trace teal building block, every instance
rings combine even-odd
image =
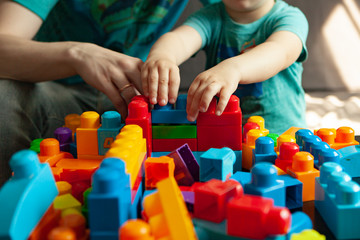
[[[101,124],[100,129],[99,127],[97,131],[98,137],[98,143],[99,155],[105,155],[106,153],[110,148],[111,144],[116,138],[124,124],[121,123],[121,116],[118,112],[114,111],[107,111],[101,115]]]
[[[252,166],[253,166],[258,163],[263,162],[267,162],[273,164],[275,164],[275,160],[277,159],[277,155],[274,149],[274,141],[269,137],[259,137],[255,142],[255,149],[253,150],[252,157]]]
[[[153,125],[152,128],[152,135],[153,139],[185,139],[196,138],[197,136],[197,129],[196,125],[184,124],[180,125]]]
[[[351,177],[360,177],[360,145],[353,145],[355,146],[350,146],[343,148],[339,149],[338,152],[340,154],[340,158],[339,162],[342,167],[343,167],[344,171],[348,173]]]
[[[244,191],[246,194],[250,194],[268,198],[272,198],[274,201],[274,205],[283,207],[285,206],[286,194],[284,181],[278,179],[277,170],[271,163],[262,162],[255,165],[251,170],[251,182],[244,185]]]
[[[200,156],[200,181],[205,182],[213,178],[218,179],[224,181],[228,178],[233,174],[233,166],[236,160],[236,156],[234,152],[229,147],[225,147],[220,149],[211,148]]]
[[[54,178],[48,163],[40,163],[38,156],[33,150],[21,150],[13,155],[9,163],[14,174],[10,180],[8,180],[0,190],[0,239],[5,239],[20,240],[27,239],[29,235],[41,219],[54,200],[58,193]]]
[[[320,169],[320,177],[316,178],[315,185],[315,206],[322,217],[326,224],[337,239],[360,239],[360,229],[358,223],[360,216],[360,186],[355,182],[350,180],[350,176],[344,172],[339,164],[332,162],[325,162]]]
[[[303,141],[304,137],[305,137],[309,136],[314,135],[312,131],[308,129],[302,129],[298,130],[295,134],[296,144],[298,144],[300,151],[304,151],[303,148]]]

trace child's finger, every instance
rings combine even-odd
[[[225,88],[224,88],[220,91],[220,95],[218,103],[216,109],[215,113],[218,117],[219,116],[222,114],[226,107],[228,103],[232,93],[228,90]]]
[[[158,69],[159,76],[158,87],[158,101],[159,105],[164,106],[167,104],[168,98],[169,79],[169,69],[166,67],[159,66]]]
[[[205,88],[204,83],[197,88],[195,93],[194,94],[191,102],[189,107],[189,111],[187,111],[188,116],[187,117],[189,121],[195,121],[199,112],[199,104]]]
[[[188,91],[187,100],[186,110],[189,115],[190,108],[193,101],[194,95],[197,90],[198,86],[199,88],[200,82],[197,78],[196,78],[190,86]]]
[[[206,112],[210,103],[215,95],[219,93],[221,89],[221,87],[219,83],[213,82],[206,87],[202,95],[199,105],[199,111],[202,112]]]
[[[141,70],[141,79],[143,92],[146,97],[149,97],[149,93],[148,76],[148,71],[149,71],[147,67],[145,67],[145,64],[144,66]]]
[[[179,71],[178,67],[175,67],[171,69],[169,75],[169,102],[173,105],[176,101],[179,89],[180,83],[180,78]]]
[[[149,95],[150,103],[155,105],[157,102],[158,90],[158,86],[159,74],[157,68],[153,68],[149,70],[148,82],[149,84]]]

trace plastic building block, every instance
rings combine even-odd
[[[188,139],[153,139],[153,152],[170,152],[180,147],[185,144],[189,144],[188,145],[192,151],[197,151],[198,149],[198,139],[194,138],[190,138]]]
[[[83,240],[89,239],[89,232],[86,228],[86,220],[84,216],[80,214],[76,213],[74,214],[68,214],[64,216],[60,219],[59,226],[66,227],[67,227],[73,230],[76,236],[76,239]]]
[[[314,134],[320,137],[322,141],[326,142],[327,143],[331,146],[335,143],[336,131],[336,129],[330,128],[322,128],[318,130],[316,130],[315,129]]]
[[[246,137],[248,132],[253,129],[257,129],[260,130],[260,126],[257,123],[253,122],[246,122],[243,128],[242,142],[245,143],[246,143]]]
[[[30,148],[28,149],[35,151],[36,153],[40,153],[40,144],[43,139],[44,138],[40,138],[32,140],[31,144],[30,142]]]
[[[283,134],[281,135],[277,138],[277,143],[276,152],[279,152],[279,150],[282,144],[286,142],[294,142],[295,144],[296,140],[296,139],[290,135]]]
[[[303,189],[303,184],[298,179],[294,178],[287,174],[283,175],[278,175],[278,179],[284,182],[285,191],[286,199],[285,206],[289,209],[294,209],[301,208],[303,205],[303,197],[302,199],[303,193],[302,195]]]
[[[291,240],[309,240],[307,239],[316,240],[326,240],[326,237],[323,235],[322,235],[315,230],[311,229],[306,229],[308,230],[305,230],[300,233],[295,234],[291,235]]]
[[[76,130],[76,139],[77,149],[78,159],[80,155],[98,155],[99,151],[98,146],[98,135],[97,131],[100,126],[100,118],[99,114],[93,111],[90,111],[82,113],[81,118],[81,122],[80,126]]]
[[[170,177],[174,177],[174,173],[175,167],[174,161],[172,158],[165,156],[161,156],[163,157],[154,158],[150,157],[145,160],[145,188],[148,189],[154,188],[156,187],[156,183],[166,178]]]
[[[197,119],[197,125],[198,151],[206,151],[210,148],[217,148],[228,147],[232,149],[237,151],[242,149],[242,115],[241,110],[239,104],[239,98],[232,94],[224,111],[220,117],[215,114],[216,106],[216,97],[211,101],[207,111],[203,113],[200,112]]]
[[[101,115],[101,124],[100,129],[99,127],[97,131],[98,137],[98,148],[99,150],[98,155],[105,155],[105,154],[110,148],[116,137],[119,133],[121,128],[125,125],[121,123],[121,116],[118,112],[114,111],[107,111]]]
[[[187,125],[183,124],[184,125],[153,125],[152,127],[152,131],[153,139],[184,139],[197,138],[197,129],[196,125],[192,125],[188,124]]]
[[[286,191],[285,186],[283,181],[279,180],[276,169],[273,165],[269,163],[263,162],[264,163],[259,163],[254,166],[251,170],[251,174],[252,178],[250,183],[244,185],[244,191],[246,194],[250,194],[264,197],[268,198],[272,198],[274,201],[274,205],[284,207],[286,198]]]
[[[285,234],[290,230],[291,222],[291,213],[287,208],[279,207],[274,207],[272,199],[265,198],[257,196],[249,195],[245,194],[242,198],[234,198],[229,201],[227,208],[227,232],[229,235],[254,239],[263,239],[271,235]]]
[[[64,127],[71,129],[72,133],[72,140],[75,141],[74,136],[78,127],[80,127],[81,120],[80,120],[81,118],[79,114],[68,114],[64,119],[65,123]]]
[[[251,116],[247,121],[247,123],[256,123],[260,126],[260,130],[262,131],[264,136],[268,135],[269,134],[269,130],[265,128],[265,121],[263,117],[259,116]]]
[[[58,195],[71,194],[72,188],[71,184],[65,181],[59,181],[55,183],[57,184],[56,185],[59,193]]]
[[[72,183],[80,181],[85,181],[90,179],[93,174],[98,168],[101,162],[101,160],[96,160],[92,159],[88,160],[84,159],[70,159],[67,158],[60,160],[56,165],[57,168],[61,169],[60,176],[60,180],[62,181],[66,181],[72,184]]]
[[[183,239],[192,240],[197,239],[195,231],[180,191],[174,178],[167,178],[157,183],[157,187],[158,191],[146,197],[143,202],[144,210],[145,215],[149,218],[149,223],[155,239],[159,239],[165,236],[167,239],[180,240],[185,240]]]
[[[186,105],[187,97],[188,96],[184,94],[180,94],[177,99],[176,103],[174,105],[169,103],[165,106],[161,106],[157,104],[152,111],[152,123],[155,124],[192,124],[195,122],[191,122],[187,120]]]
[[[249,131],[247,135],[246,143],[243,144],[242,155],[242,168],[247,169],[245,170],[250,170],[252,166],[252,155],[253,151],[255,148],[255,143],[256,139],[264,135],[262,131],[257,129],[253,129]]]
[[[218,223],[224,221],[226,217],[226,207],[229,200],[234,197],[241,197],[243,194],[243,189],[241,185],[237,181],[233,180],[228,180],[224,182],[216,179],[213,179],[209,181],[196,186],[194,189],[195,200],[194,207],[194,212],[193,217],[197,218]]]
[[[319,171],[314,168],[314,159],[312,155],[310,153],[306,152],[299,152],[294,155],[293,159],[292,166],[287,169],[287,173],[293,177],[297,179],[303,183],[303,201],[310,201],[315,199],[315,178],[320,176],[318,175],[320,175]]]
[[[172,158],[174,160],[175,166],[175,170],[174,175],[176,180],[179,185],[184,186],[191,186],[195,181],[199,181],[199,171],[200,171],[198,162],[196,160],[188,144],[184,144],[184,145],[175,150],[167,155],[167,156]]]
[[[49,240],[65,240],[63,239],[70,240],[77,240],[75,232],[70,228],[66,227],[57,227],[53,229],[52,229],[47,238]]]
[[[313,156],[314,158],[314,162],[315,166],[319,166],[319,160],[321,152],[325,151],[326,149],[330,149],[330,147],[326,142],[320,141],[322,142],[314,142],[314,143],[310,145],[310,152]]]
[[[121,171],[121,164],[111,163],[108,165],[106,164],[100,167],[93,175],[92,190],[88,196],[87,202],[89,211],[88,214],[91,239],[119,239],[118,232],[119,227],[129,218],[129,210],[131,201],[129,191],[129,175],[125,174],[124,167]],[[113,167],[109,166],[116,165]]]
[[[310,135],[308,136],[304,136],[302,142],[303,140],[302,145],[302,151],[309,152],[310,154],[310,149],[312,145],[318,143],[322,142],[321,138],[317,137],[319,136],[314,135]]]
[[[298,151],[299,153],[299,147],[296,143],[292,142],[286,142],[282,144],[279,149],[279,155],[277,159],[275,161],[275,165],[281,169],[281,170],[286,171],[287,167],[291,167],[293,159],[293,157]]]
[[[125,121],[126,125],[133,124],[139,125],[143,130],[143,136],[146,140],[147,148],[147,152],[150,157],[152,150],[152,115],[150,111],[149,102],[147,98],[143,96],[135,96],[129,104],[128,107],[128,115]]]
[[[287,239],[288,239],[295,234],[301,233],[302,232],[306,230],[312,230],[313,227],[312,222],[312,221],[308,215],[303,212],[299,211],[295,212],[291,215],[291,226],[290,230],[287,235],[288,236]],[[310,238],[311,240],[313,239],[311,238]]]
[[[40,240],[47,239],[47,237],[49,233],[53,228],[57,227],[60,220],[61,215],[61,211],[59,210],[54,209],[52,205],[51,205],[44,215],[40,221],[36,226],[36,228],[32,231],[30,236],[29,236],[28,240]]]
[[[74,208],[81,212],[81,203],[75,198],[70,194],[64,194],[56,197],[53,203],[55,209],[59,209],[59,210],[63,211],[70,208]]]
[[[336,135],[335,142],[331,147],[337,150],[338,150],[345,147],[355,145],[359,145],[359,142],[355,140],[355,133],[353,129],[349,127],[341,127],[336,130]]]
[[[324,149],[320,151],[319,155],[319,159],[318,166],[320,167],[323,163],[328,162],[333,162],[340,163],[340,155],[339,151],[338,151],[334,149],[330,148],[331,149]]]
[[[296,133],[299,129],[300,130],[304,128],[295,127],[291,127],[283,133],[280,135],[291,135],[292,137],[296,137]]]
[[[270,133],[266,135],[266,136],[271,138],[274,142],[274,147],[277,147],[277,140],[279,137],[279,135],[275,133]]]
[[[255,148],[253,151],[252,159],[252,163],[253,167],[256,163],[264,162],[268,162],[272,164],[275,164],[275,160],[277,159],[277,155],[275,151],[274,150],[274,142],[271,138],[267,137],[259,137],[255,142]]]
[[[309,129],[302,129],[298,130],[295,134],[296,143],[299,145],[300,152],[301,151],[303,150],[303,139],[305,136],[309,136],[314,135]]]
[[[146,158],[146,139],[143,138],[143,133],[141,127],[137,125],[129,124],[131,125],[126,125],[122,128],[120,133],[117,138],[112,145],[111,149],[107,152],[106,157],[116,157],[122,159],[125,163],[125,170],[130,176],[130,183],[131,189],[136,189],[136,192],[141,181],[142,173],[141,167]],[[138,178],[140,175],[140,182]]]
[[[67,152],[62,152],[60,151],[59,142],[57,139],[52,138],[48,138],[41,141],[40,146],[40,153],[38,154],[40,162],[47,163],[52,167],[56,165],[59,161],[65,158],[73,159],[73,155]]]
[[[72,143],[72,133],[71,129],[64,127],[59,127],[61,128],[57,128],[54,132],[54,136],[59,142],[60,147],[60,151],[69,152],[70,152],[70,143]]]
[[[52,173],[48,164],[40,163],[37,154],[31,150],[21,150],[12,156],[9,163],[14,174],[10,180],[6,182],[0,190],[0,239],[26,239],[45,213],[58,193]]]
[[[354,145],[346,147],[345,147],[338,150],[339,155],[339,162],[346,172],[352,177],[360,177],[360,146],[358,145]]]
[[[358,226],[358,219],[360,219],[360,186],[356,183],[349,180],[349,175],[342,171],[341,166],[333,162],[327,162],[322,165],[320,169],[320,178],[316,178],[316,193],[315,206],[318,211],[319,212],[329,228],[337,239],[360,239],[360,229]]]
[[[152,235],[151,230],[149,224],[144,221],[140,219],[135,219],[137,220],[129,220],[122,225],[119,231],[119,235],[121,240],[155,240],[155,239]]]
[[[225,147],[221,149],[212,148],[207,151],[201,155],[200,160],[200,181],[205,182],[213,178],[218,179],[224,181],[232,175],[233,171],[233,166],[236,160],[235,153],[229,148]]]

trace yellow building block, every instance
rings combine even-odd
[[[131,188],[133,188],[140,171],[141,171],[141,167],[146,157],[146,140],[143,136],[141,127],[137,125],[125,125],[121,130],[116,139],[112,144],[111,147],[106,154],[104,158],[111,157],[117,157],[123,160],[125,164],[126,171],[130,176],[130,180]]]
[[[305,230],[300,233],[294,234],[291,235],[291,240],[324,240],[327,238],[323,235],[319,234],[316,230],[310,229],[309,230]]]
[[[265,121],[263,117],[259,116],[251,116],[248,120],[247,122],[251,122],[256,123],[259,125],[260,129],[263,133],[264,137],[265,136],[269,134],[269,130],[265,128]]]
[[[62,194],[64,195],[57,196],[54,200],[53,204],[54,208],[63,211],[70,208],[73,208],[81,212],[81,203],[74,197],[70,194]]]
[[[197,239],[197,237],[190,216],[188,212],[180,190],[174,178],[170,177],[157,183],[157,187],[158,191],[145,197],[143,204],[145,213],[148,218],[151,229],[156,239],[183,240],[185,239],[190,240]]]
[[[277,148],[276,146],[275,150],[279,156],[279,150],[282,143],[288,142],[292,142],[296,143],[296,138],[291,135],[285,134],[280,135],[277,139]]]

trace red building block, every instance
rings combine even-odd
[[[184,145],[184,144],[188,144],[188,145],[192,151],[198,151],[198,145],[197,147],[198,140],[194,138],[190,139],[153,139],[153,152],[171,152],[176,149]]]
[[[229,201],[227,208],[227,233],[230,235],[244,238],[255,239],[265,239],[267,236],[272,235],[286,234],[289,230],[291,225],[291,213],[287,208],[281,207],[274,207],[273,203],[273,199],[260,197],[261,196],[245,195],[240,198],[234,198]]]
[[[213,179],[205,183],[199,184],[194,188],[195,197],[194,210],[194,217],[217,223],[224,221],[226,217],[226,210],[227,202],[232,198],[237,197],[241,197],[243,194],[243,189],[241,185],[237,181],[231,180],[224,181]]]
[[[287,173],[293,177],[297,179],[303,183],[303,201],[311,201],[315,199],[315,178],[320,176],[320,172],[316,169],[314,167],[314,158],[310,153],[306,152],[297,152],[293,157],[292,167],[287,168]]]
[[[58,161],[64,158],[68,158],[71,159],[73,158],[72,154],[71,154],[67,152],[61,152],[60,149],[59,142],[57,139],[53,138],[48,138],[41,141],[40,146],[40,153],[38,154],[40,162],[44,163],[45,162],[49,163],[51,167],[55,166]]]
[[[147,189],[151,189],[156,188],[156,183],[162,180],[171,176],[173,177],[174,175],[175,164],[172,158],[165,156],[161,156],[163,157],[158,157],[156,158],[150,157],[146,159],[144,164],[145,168],[145,186]]]
[[[62,171],[60,174],[60,178],[62,181],[66,181],[70,183],[72,183],[80,181],[86,181],[90,180],[93,173],[98,169],[101,162],[101,160],[97,160],[75,159],[61,159],[56,165],[56,167],[62,169]]]
[[[147,150],[148,156],[151,156],[152,146],[152,130],[151,113],[149,109],[149,103],[147,98],[143,96],[135,96],[129,104],[128,107],[128,115],[125,121],[127,125],[128,124],[135,124],[140,126],[143,130],[143,136],[146,140],[147,144]]]
[[[239,104],[239,98],[234,95],[232,95],[229,100],[228,104],[225,109],[221,116],[215,115],[216,105],[216,99],[214,98],[211,102],[208,108],[207,112],[203,113],[200,112],[197,119],[197,132],[198,146],[197,151],[206,151],[211,148],[217,148],[228,147],[235,151],[242,150],[242,115],[241,110]]]
[[[296,143],[292,142],[286,142],[282,144],[281,145],[279,151],[279,155],[277,159],[275,161],[275,165],[285,172],[287,168],[292,166],[293,157],[298,151],[299,153],[299,147]]]

